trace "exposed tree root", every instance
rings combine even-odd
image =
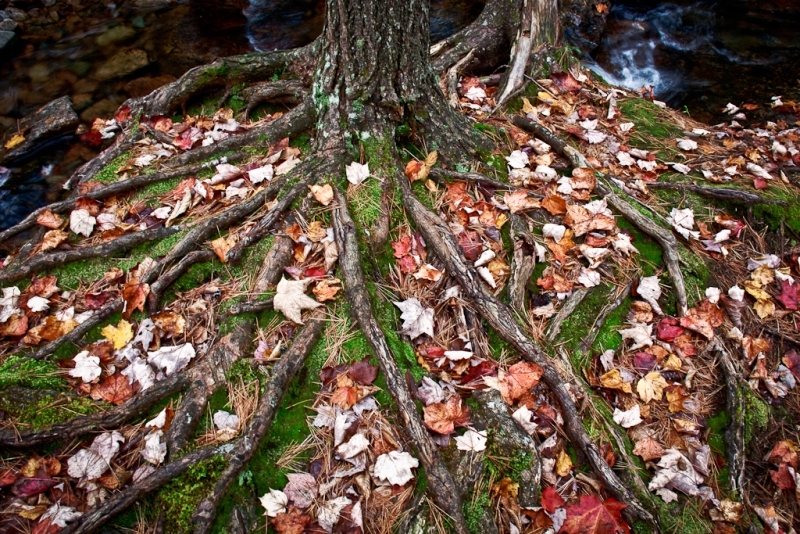
[[[374,316],[360,263],[360,256],[354,223],[348,212],[344,196],[337,190],[334,195],[337,206],[333,214],[333,223],[339,254],[339,265],[344,278],[345,296],[361,329],[372,348],[384,374],[387,385],[408,432],[412,439],[427,476],[429,490],[437,504],[454,522],[455,530],[458,534],[466,534],[468,531],[463,517],[460,499],[451,489],[456,486],[452,476],[439,458],[439,451],[421,420],[402,374],[389,348],[383,333]]]
[[[510,234],[514,248],[513,253],[511,274],[508,282],[509,292],[509,305],[521,315],[525,316],[525,297],[527,285],[535,269],[536,261],[532,248],[526,240],[527,232],[524,221],[518,215],[512,214],[510,218],[511,227]]]
[[[196,534],[205,534],[211,530],[218,505],[228,488],[252,457],[269,430],[290,382],[302,366],[319,338],[325,324],[323,308],[313,312],[306,324],[294,338],[289,349],[274,366],[265,391],[260,397],[256,411],[243,435],[237,439],[235,449],[229,454],[230,462],[218,480],[209,496],[199,504],[192,518]]]
[[[118,137],[113,144],[104,150],[101,154],[80,166],[71,176],[65,184],[65,188],[71,189],[74,184],[83,183],[90,180],[105,167],[111,162],[132,148],[136,141],[140,140],[143,136],[143,132],[139,130],[132,133],[126,133]]]
[[[308,85],[298,80],[282,80],[274,82],[263,82],[254,84],[249,86],[242,91],[242,95],[247,103],[243,113],[244,117],[248,117],[252,109],[261,104],[267,102],[276,102],[296,105],[302,102],[308,96]]]
[[[213,252],[209,250],[204,250],[200,251],[193,251],[183,257],[180,261],[167,271],[159,276],[155,283],[150,286],[150,292],[147,298],[149,312],[153,314],[158,311],[160,298],[164,290],[166,289],[177,280],[194,264],[211,260],[214,256]]]
[[[193,68],[176,81],[168,84],[146,96],[128,100],[125,104],[135,112],[141,111],[148,116],[163,115],[205,89],[223,84],[232,84],[244,81],[264,80],[280,69],[287,68],[301,74],[308,69],[316,56],[316,42],[297,49],[265,53],[252,53],[217,59],[213,63]]]
[[[745,482],[745,465],[746,461],[744,433],[746,408],[741,389],[750,387],[744,380],[741,372],[728,351],[721,341],[715,338],[711,343],[712,349],[717,352],[724,375],[727,393],[727,401],[726,410],[732,420],[725,434],[725,439],[727,451],[727,458],[729,469],[729,482],[731,491],[743,491]]]
[[[650,182],[646,184],[648,189],[653,189],[672,190],[695,193],[701,196],[731,202],[744,204],[749,206],[759,204],[787,205],[786,201],[765,198],[760,195],[739,189],[721,188],[705,187],[694,184],[688,184],[664,182]]]
[[[31,276],[47,269],[77,261],[85,261],[89,259],[100,257],[111,257],[115,254],[132,248],[137,245],[164,238],[181,230],[180,225],[169,227],[164,227],[145,230],[128,234],[115,239],[95,246],[81,247],[69,250],[37,255],[21,264],[7,269],[0,270],[0,285],[12,283]]]
[[[602,173],[595,171],[601,179],[597,185],[597,190],[607,201],[608,205],[622,214],[628,221],[653,238],[662,248],[664,255],[664,261],[672,281],[678,307],[678,314],[682,317],[688,310],[688,301],[684,279],[680,266],[680,259],[677,240],[671,230],[665,229],[644,215],[623,197],[614,192],[607,176]],[[593,168],[581,153],[569,145],[544,126],[517,115],[512,121],[516,126],[531,132],[551,146],[560,154],[564,156],[574,167]]]
[[[603,308],[593,324],[587,335],[581,342],[587,350],[591,350],[596,338],[609,316],[621,306],[623,302],[630,294],[633,285],[630,281],[617,295],[614,300],[609,303]]]
[[[430,170],[430,177],[440,183],[446,184],[449,181],[463,181],[492,187],[498,190],[512,190],[517,189],[506,182],[502,182],[481,174],[472,172],[468,173],[459,172],[436,167]],[[537,196],[535,193],[531,196]]]
[[[475,271],[464,262],[455,239],[447,226],[416,199],[406,178],[398,177],[407,212],[426,240],[427,245],[443,262],[451,276],[456,278],[479,313],[501,337],[513,345],[524,358],[542,367],[544,371],[543,380],[559,403],[565,422],[565,430],[571,443],[583,452],[595,472],[609,492],[621,501],[630,504],[626,510],[632,518],[638,518],[655,526],[655,519],[641,504],[635,496],[622,482],[608,465],[599,449],[589,438],[583,426],[581,417],[563,380],[546,355],[521,329],[507,306],[486,290]]]

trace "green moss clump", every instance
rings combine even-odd
[[[5,388],[17,386],[41,389],[62,390],[66,389],[66,382],[59,375],[59,368],[54,364],[50,362],[34,360],[18,355],[10,355],[0,366],[0,388]]]
[[[752,439],[766,428],[770,420],[770,408],[768,404],[759,397],[748,387],[742,387],[740,391],[745,400],[744,407],[744,439],[745,445],[749,445]]]
[[[104,183],[111,183],[116,182],[119,178],[118,172],[122,167],[126,165],[132,156],[132,151],[127,151],[116,158],[102,169],[94,176],[93,180]]]
[[[670,156],[680,153],[676,148],[664,146],[660,141],[675,139],[682,135],[682,130],[678,127],[666,116],[661,108],[646,100],[640,98],[622,99],[618,104],[624,118],[634,123],[635,127],[630,139],[631,145],[638,148],[653,150],[654,146],[662,145],[662,150],[658,151],[659,158],[670,160]]]
[[[97,403],[88,398],[80,397],[75,398],[61,397],[53,397],[47,396],[36,404],[27,407],[17,415],[18,422],[29,424],[35,429],[48,427],[68,421],[79,415],[87,415],[111,408],[107,403]]]
[[[482,519],[484,515],[490,508],[492,504],[488,491],[480,491],[474,499],[464,503],[463,510],[466,525],[471,534],[483,534],[482,524],[483,525]]]
[[[778,230],[782,224],[787,226],[793,230],[796,234],[800,232],[800,194],[796,193],[794,188],[778,186],[773,186],[762,193],[766,198],[782,201],[785,201],[788,205],[769,204],[763,203],[758,204],[753,207],[753,213],[755,217],[761,219],[769,225],[771,229]]]
[[[227,460],[222,456],[215,456],[208,460],[193,465],[183,474],[165,486],[158,494],[157,500],[158,507],[164,511],[165,517],[165,531],[176,534],[188,533],[193,531],[191,518],[198,505],[209,493],[220,475],[228,464]]]

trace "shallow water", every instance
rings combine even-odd
[[[797,78],[800,73],[800,2],[758,2],[739,0],[720,2],[698,1],[648,2],[625,0],[613,5],[602,40],[597,48],[591,52],[593,70],[611,82],[632,89],[653,86],[657,98],[679,109],[686,109],[693,117],[710,122],[722,121],[721,109],[729,102],[739,105],[748,102],[762,105],[772,96],[782,94],[785,99],[797,91]]]

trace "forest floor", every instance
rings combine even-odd
[[[216,451],[115,518],[118,531],[185,533],[228,462],[221,453],[246,430],[271,382],[282,379],[281,354],[305,360],[276,409],[271,430],[220,501],[213,532],[241,532],[266,522],[277,532],[423,532],[426,524],[446,532],[447,522],[425,494],[426,482],[367,339],[354,321],[343,297],[336,223],[341,205],[329,184],[308,182],[304,166],[309,134],[247,146],[245,159],[201,161],[171,173],[171,159],[278,119],[283,112],[265,105],[244,116],[244,100],[234,93],[218,108],[217,99],[186,108],[184,115],[142,118],[140,140],[80,187],[85,194],[136,178],[141,186],[39,212],[30,234],[39,240],[24,262],[9,256],[0,272],[3,296],[0,314],[0,440],[2,447],[0,532],[58,532],[124,488],[141,482],[166,460],[216,445]],[[436,163],[436,147],[416,148],[410,141],[402,155],[413,194],[445,223],[489,290],[514,309],[519,326],[542,346],[567,383],[589,437],[665,532],[790,532],[800,517],[798,464],[800,407],[796,277],[800,276],[799,104],[776,101],[742,105],[724,125],[705,125],[636,93],[613,88],[568,62],[562,72],[534,81],[502,111],[491,114],[495,89],[476,78],[461,78],[455,105],[500,148],[450,170]],[[347,207],[357,226],[367,287],[376,318],[464,498],[465,519],[472,532],[627,532],[621,504],[607,495],[582,454],[565,436],[563,417],[538,365],[526,361],[473,310],[458,282],[419,232],[397,187],[387,207],[377,171],[395,165],[379,144],[364,140],[358,158],[332,183],[346,186]],[[190,265],[167,283],[145,275],[196,227],[264,194],[258,211],[207,239],[207,246],[180,258]],[[226,370],[184,443],[173,429],[192,381],[205,381],[221,357]],[[639,212],[678,239],[672,251],[611,210],[592,166]],[[244,250],[240,263],[226,260],[249,230],[297,187],[301,189],[280,229]],[[94,123],[96,135],[111,134],[135,120],[122,110],[115,118]],[[775,121],[752,126],[745,117],[754,105],[770,108]],[[370,232],[388,219],[389,238],[373,247]],[[226,341],[247,335],[237,354],[218,354]],[[547,144],[537,124],[567,143]],[[149,390],[162,392],[152,403],[135,404]],[[588,165],[577,165],[568,147],[579,150]],[[89,422],[82,433],[73,428],[76,415]],[[122,236],[133,236],[125,247],[107,248]],[[308,351],[292,351],[301,335]],[[649,525],[631,524],[636,532],[651,532]],[[271,187],[279,200],[265,202]],[[33,435],[36,445],[18,446]]]

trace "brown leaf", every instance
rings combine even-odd
[[[378,371],[377,367],[369,363],[369,358],[364,359],[351,365],[348,370],[348,376],[354,381],[363,385],[371,385],[377,377]]]
[[[278,514],[272,520],[272,524],[278,534],[303,534],[311,520],[309,516],[304,513],[294,505],[290,505],[287,511]]]
[[[186,321],[182,316],[170,311],[163,311],[151,316],[153,321],[160,329],[174,338],[185,333]]]
[[[541,206],[545,209],[552,215],[562,215],[567,213],[567,206],[566,202],[564,198],[558,195],[547,195],[541,202]]]
[[[483,245],[477,232],[470,230],[466,230],[457,235],[458,244],[461,249],[466,259],[473,262],[477,260],[481,253]]]
[[[704,298],[696,307],[690,308],[685,316],[680,319],[681,326],[698,333],[710,340],[714,338],[714,328],[721,326],[724,320],[723,312],[717,305],[713,304]]]
[[[530,209],[535,209],[541,207],[541,202],[537,199],[529,197],[529,192],[524,189],[518,189],[512,192],[506,192],[504,196],[504,201],[512,213],[518,213]]]
[[[16,337],[25,335],[28,329],[28,320],[27,316],[19,314],[14,314],[4,323],[0,323],[0,336]]]
[[[61,230],[54,229],[49,231],[44,234],[41,244],[41,251],[46,252],[56,248],[68,240],[69,234]]]
[[[58,229],[63,226],[65,221],[64,218],[54,213],[48,208],[38,215],[36,221],[40,225],[52,229]]]
[[[610,497],[604,501],[593,495],[579,496],[579,502],[566,506],[567,517],[559,532],[567,534],[630,534],[630,529],[626,522],[622,519],[621,512],[627,505],[620,502]]]
[[[665,450],[658,441],[652,438],[646,437],[638,441],[637,441],[633,450],[633,454],[640,456],[644,461],[648,461],[660,459],[665,454]]]
[[[529,392],[539,381],[543,374],[543,369],[539,366],[533,363],[527,362],[519,362],[509,368],[508,373],[501,379],[499,383],[501,395],[510,404]]]
[[[125,307],[122,313],[122,317],[126,320],[128,320],[136,309],[143,312],[146,299],[150,292],[150,286],[147,284],[132,283],[128,282],[124,287],[122,292],[122,296],[125,302]]]
[[[315,199],[323,205],[328,206],[334,197],[332,187],[330,184],[325,184],[321,186],[317,185],[309,186],[311,192]]]
[[[114,405],[118,405],[128,400],[133,396],[134,390],[127,377],[117,372],[116,374],[108,376],[100,381],[100,383],[93,385],[90,394],[91,398],[95,400],[104,400]]]
[[[212,249],[222,263],[227,263],[227,252],[235,245],[238,240],[236,233],[228,235],[227,237],[221,237],[212,241],[210,244]]]
[[[798,466],[798,453],[800,450],[795,442],[788,440],[784,440],[779,442],[778,442],[768,456],[768,461],[776,465],[787,464],[791,466],[796,470]]]
[[[468,423],[470,415],[470,411],[468,407],[462,406],[462,401],[460,397],[456,395],[451,397],[444,403],[434,403],[424,408],[424,421],[427,427],[435,432],[446,435],[454,431],[456,426],[464,426]]]
[[[769,472],[770,477],[779,489],[784,490],[793,490],[796,486],[793,475],[789,471],[789,465],[785,463],[781,463],[777,471],[771,470]]]
[[[318,302],[323,302],[334,299],[336,295],[341,289],[341,282],[337,279],[329,280],[327,279],[323,279],[316,284],[312,290]]]
[[[622,391],[625,393],[632,394],[632,389],[631,384],[622,380],[621,374],[618,369],[612,369],[612,370],[604,374],[599,377],[600,383],[603,387]]]

